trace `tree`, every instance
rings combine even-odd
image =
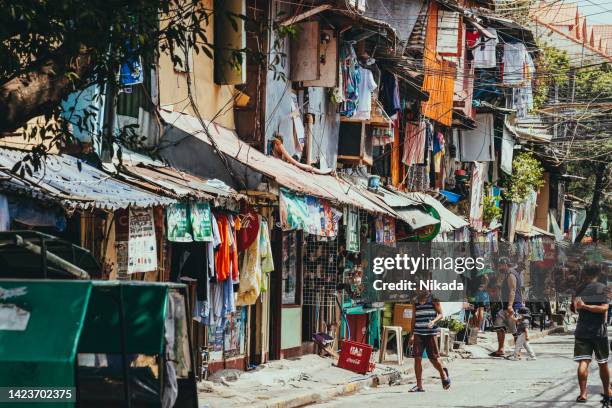
[[[596,164],[595,173],[595,179],[594,188],[592,192],[592,196],[591,203],[587,211],[586,217],[581,229],[577,235],[575,241],[577,243],[581,242],[589,228],[595,223],[599,223],[600,217],[600,211],[601,203],[605,188],[608,186],[609,180],[609,162],[600,162]],[[599,235],[597,227],[596,228],[593,235],[593,241],[597,243]]]
[[[73,141],[68,124],[61,120],[62,109],[60,103],[69,94],[93,84],[99,85],[101,90],[108,86],[121,87],[117,75],[121,66],[129,60],[156,61],[161,52],[168,54],[176,66],[182,64],[184,49],[188,47],[212,57],[212,47],[206,36],[206,27],[213,10],[205,8],[205,2],[197,0],[3,0],[0,15],[0,137],[13,134],[33,118],[43,116],[42,125],[22,131],[25,138],[39,137],[43,142],[32,151],[35,157],[42,155],[51,147],[60,147]],[[89,115],[99,115],[92,106]]]
[[[599,224],[601,211],[610,212],[610,206],[607,198],[610,187],[610,178],[609,174],[612,162],[612,67],[606,63],[589,65],[571,66],[567,52],[540,43],[542,51],[538,63],[542,73],[536,80],[536,91],[534,96],[536,108],[549,117],[558,127],[557,138],[553,139],[546,151],[547,159],[553,159],[568,170],[570,174],[585,177],[580,181],[574,181],[569,184],[569,191],[589,202],[586,219],[575,241],[580,242],[593,224]],[[599,235],[596,229],[592,240],[597,241]]]

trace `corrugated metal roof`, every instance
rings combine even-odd
[[[529,238],[540,236],[555,237],[554,234],[539,228],[535,226],[531,226],[529,231],[525,231],[519,230],[516,231],[516,234]]]
[[[0,189],[46,201],[52,201],[69,211],[80,209],[98,208],[112,211],[130,206],[146,208],[151,206],[168,205],[177,201],[173,199],[157,195],[140,189],[118,180],[106,173],[74,157],[66,155],[48,155],[38,171],[33,171],[31,176],[26,173],[23,177],[12,174],[11,170],[17,162],[22,161],[28,152],[23,151],[0,148]],[[10,179],[1,179],[7,175]]]
[[[440,202],[434,198],[426,194],[417,192],[407,192],[406,195],[413,200],[422,203],[432,206],[439,214],[441,218],[441,232],[449,232],[469,225],[469,222],[463,218],[455,214],[449,210]]]
[[[537,142],[543,142],[547,143],[551,141],[552,135],[549,129],[549,126],[542,122],[540,115],[533,115],[529,114],[524,118],[513,118],[505,117],[504,122],[505,127],[519,139]]]
[[[275,181],[280,185],[296,192],[327,199],[336,203],[355,206],[369,212],[385,214],[397,217],[396,213],[390,208],[381,203],[368,191],[338,177],[330,175],[321,175],[310,173],[280,159],[271,156],[267,156],[238,139],[233,131],[210,122],[206,122],[210,135],[214,140],[217,147],[221,152]],[[213,145],[204,131],[198,119],[186,114],[161,110],[161,116],[168,124],[192,135],[208,145]]]
[[[168,166],[159,165],[141,164],[123,166],[121,173],[129,177],[128,182],[138,183],[145,189],[149,190],[157,194],[164,195],[179,199],[211,200],[224,199],[240,200],[246,197],[219,180],[211,180],[190,174]]]

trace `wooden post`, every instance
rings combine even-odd
[[[312,145],[313,137],[312,132],[314,121],[314,114],[306,114],[306,129],[305,152],[305,160],[307,165],[312,165]]]
[[[400,177],[400,152],[401,148],[400,144],[399,125],[399,118],[395,120],[394,127],[394,138],[392,146],[391,163],[391,175],[392,183],[395,188],[398,188],[401,180]]]

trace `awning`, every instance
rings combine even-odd
[[[144,164],[122,166],[121,175],[126,177],[126,181],[135,184],[144,189],[151,191],[156,194],[163,195],[178,199],[204,200],[215,201],[217,204],[228,199],[236,201],[246,197],[235,190],[220,180],[212,179],[207,179],[184,172],[169,166],[160,166]]]
[[[0,148],[0,190],[7,191],[45,201],[52,202],[63,207],[66,211],[95,208],[113,211],[131,206],[143,208],[168,205],[177,201],[173,199],[155,194],[140,189],[118,180],[106,173],[74,157],[66,155],[48,155],[38,171],[32,171],[31,175],[25,172],[23,176],[11,173],[11,169],[26,156],[29,152]]]
[[[205,121],[208,131],[208,136],[197,118],[178,112],[171,112],[162,110],[161,115],[170,128],[166,133],[166,137],[172,136],[172,129],[178,129],[181,133],[178,144],[185,139],[185,133],[194,137],[201,142],[222,153],[226,156],[267,177],[280,185],[296,192],[326,199],[337,204],[352,205],[372,213],[378,213],[397,217],[393,210],[378,202],[371,193],[352,184],[338,177],[330,175],[322,175],[310,173],[280,159],[266,155],[239,139],[233,131],[211,122]]]
[[[434,198],[426,194],[418,192],[407,192],[406,195],[414,201],[426,204],[432,206],[439,214],[441,218],[441,232],[450,232],[463,227],[469,226],[469,222],[463,218],[455,214],[449,210],[440,202]]]
[[[441,222],[422,209],[423,203],[411,199],[401,192],[388,190],[380,187],[377,195],[398,214],[400,219],[406,223],[414,230],[422,228],[426,226],[434,225]]]
[[[529,238],[540,236],[545,236],[553,238],[555,238],[555,235],[549,232],[535,226],[531,226],[529,231],[526,231],[516,230],[516,234],[520,235],[524,237]]]

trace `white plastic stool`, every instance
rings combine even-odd
[[[399,366],[403,364],[403,358],[402,335],[402,330],[403,330],[401,326],[383,326],[382,345],[379,354],[379,363],[383,363],[386,359],[387,343],[389,339],[389,334],[395,334],[396,339],[398,362]]]

